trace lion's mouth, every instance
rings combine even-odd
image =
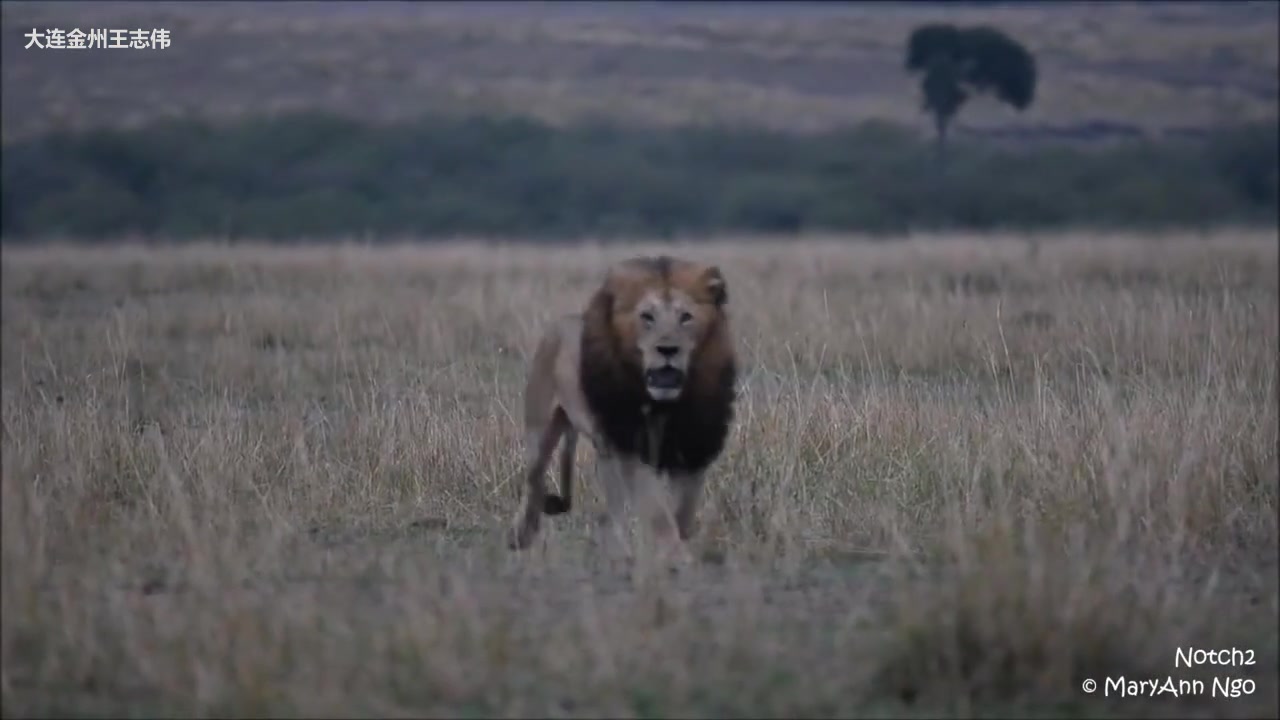
[[[679,390],[682,386],[685,378],[684,372],[671,366],[665,366],[648,370],[645,376],[646,384],[650,390],[667,391]]]

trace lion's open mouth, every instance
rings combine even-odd
[[[677,390],[683,385],[685,373],[676,368],[667,366],[648,370],[645,377],[647,386],[651,389],[660,390]]]

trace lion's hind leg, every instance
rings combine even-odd
[[[558,496],[548,495],[545,477],[552,454],[564,433],[571,429],[568,417],[561,408],[557,408],[543,428],[530,427],[526,437],[525,479],[526,483],[525,500],[520,518],[510,543],[511,550],[527,548],[539,531],[542,514],[548,510],[550,498],[555,498],[555,504],[568,503]]]
[[[568,423],[566,418],[563,443],[561,447],[559,459],[560,466],[559,483],[561,495],[550,493],[545,496],[544,511],[546,515],[555,515],[567,513],[572,509],[573,483],[573,474],[577,443],[579,432]]]

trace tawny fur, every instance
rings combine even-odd
[[[648,503],[654,529],[666,537],[673,528],[683,541],[693,536],[705,471],[721,454],[733,417],[737,365],[726,310],[727,288],[718,268],[666,257],[633,259],[613,266],[582,314],[561,318],[542,336],[535,352],[525,391],[525,500],[510,544],[515,549],[529,546],[538,532],[542,515],[568,512],[572,507],[573,465],[578,437],[585,434],[597,451],[609,509],[603,520],[615,524],[628,500],[635,496]],[[667,397],[670,391],[648,385],[646,371],[660,364],[678,367],[684,378],[677,397]],[[560,495],[547,492],[545,475],[558,444],[560,448]],[[663,474],[675,497],[674,509],[667,502],[657,474]]]

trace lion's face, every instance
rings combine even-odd
[[[674,263],[668,266],[641,266],[638,273],[628,278],[614,278],[617,282],[613,319],[615,331],[624,344],[630,344],[638,358],[646,392],[656,402],[672,402],[680,397],[698,348],[721,313],[725,297],[724,281],[718,269],[685,263]]]
[[[650,291],[643,296],[633,311],[636,328],[636,347],[640,354],[646,390],[655,401],[663,402],[675,400],[679,397],[688,369],[690,357],[708,320],[706,307],[701,307],[682,291],[672,290],[665,292]]]

